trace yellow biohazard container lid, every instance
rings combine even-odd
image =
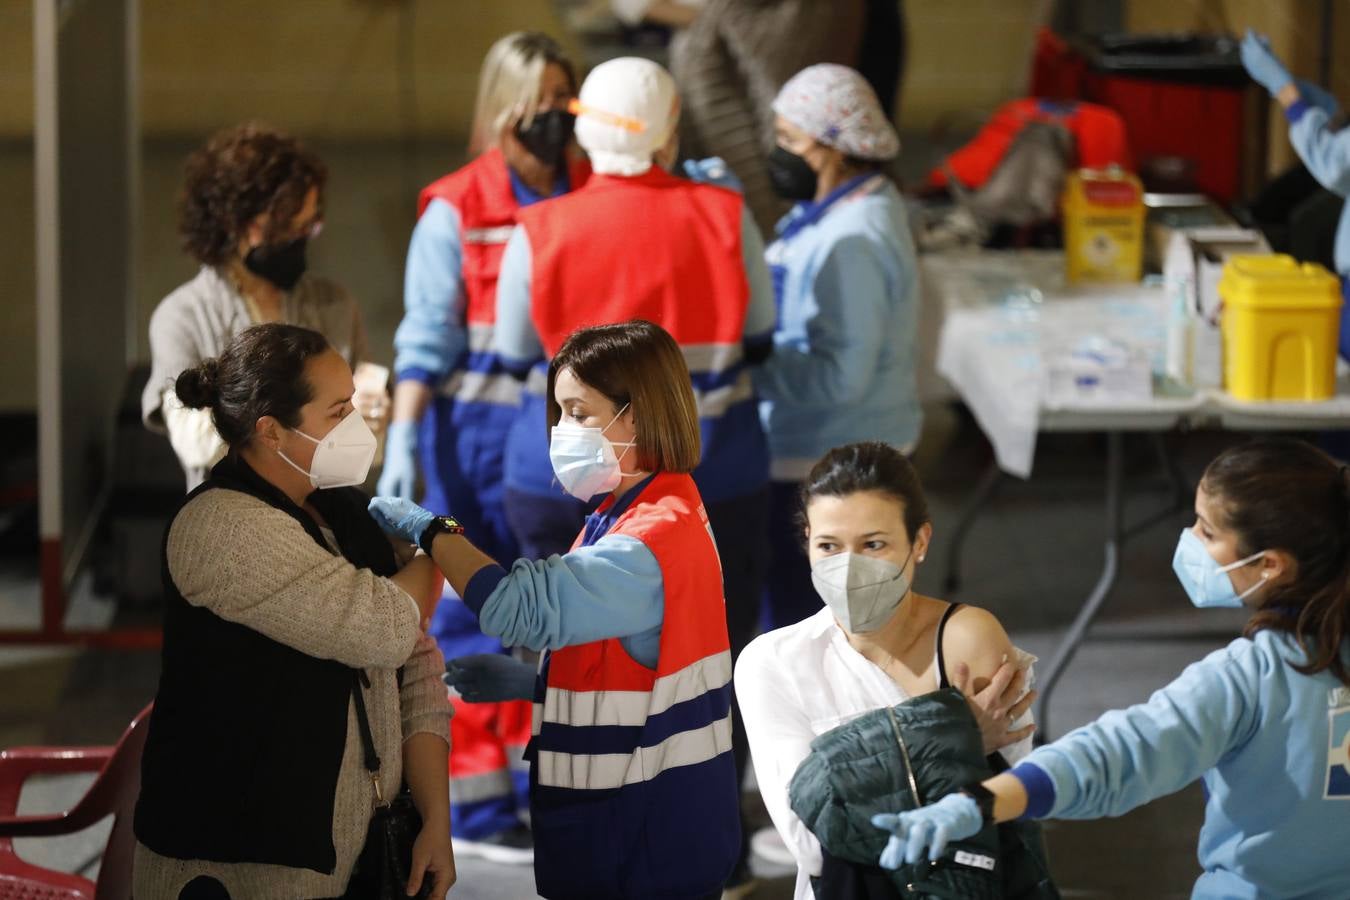
[[[1226,263],[1219,284],[1219,292],[1226,306],[1241,309],[1328,309],[1340,306],[1342,302],[1339,280],[1323,266],[1315,263],[1301,263],[1286,254],[1233,255]]]

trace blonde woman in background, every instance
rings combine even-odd
[[[519,407],[520,384],[506,372],[492,350],[498,270],[520,208],[580,186],[591,170],[572,154],[573,115],[567,110],[577,88],[574,66],[554,40],[541,33],[514,32],[498,40],[488,52],[481,73],[470,148],[476,159],[422,189],[406,262],[405,315],[396,333],[394,410],[378,492],[412,501],[419,472],[424,489],[419,502],[439,514],[453,512],[475,544],[504,565],[523,554],[542,557],[565,546],[540,552],[527,533],[518,545],[503,511],[503,445]],[[521,755],[530,733],[530,704],[518,701],[466,705],[456,696],[450,769],[453,777],[451,814],[459,852],[503,863],[524,864],[532,860],[532,841],[518,814],[527,802]],[[459,597],[447,593],[429,628],[447,658],[506,651],[495,638],[485,637]],[[560,494],[543,519],[559,521],[568,542],[582,526],[583,505]]]

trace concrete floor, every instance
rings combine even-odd
[[[1096,579],[1101,565],[1103,441],[1094,435],[1058,435],[1041,440],[1033,480],[1007,485],[976,523],[967,542],[961,589],[951,596],[994,610],[1020,645],[1047,660],[1057,638]],[[1125,547],[1120,582],[1091,641],[1083,649],[1054,697],[1053,729],[1058,734],[1107,710],[1143,700],[1187,665],[1238,634],[1240,621],[1225,613],[1192,610],[1170,571],[1177,531],[1189,521],[1179,512]],[[399,318],[402,259],[412,221],[414,188],[455,164],[456,147],[365,145],[319,148],[331,167],[326,230],[314,246],[312,266],[346,284],[363,303],[376,356],[391,359],[390,338]],[[159,661],[155,653],[0,650],[0,745],[110,743],[155,693]],[[1117,819],[1091,823],[1051,823],[1047,829],[1053,869],[1066,898],[1186,898],[1197,871],[1194,850],[1202,809],[1200,791],[1194,786]],[[990,455],[977,428],[958,411],[940,406],[930,410],[917,460],[930,496],[936,532],[934,548],[920,574],[918,589],[940,596],[951,528]],[[146,145],[138,318],[143,327],[157,299],[192,273],[194,266],[175,249],[172,201],[187,144],[170,142]],[[453,897],[475,900],[533,898],[533,879],[528,869],[508,869],[463,859]],[[0,285],[10,304],[26,313],[32,283],[24,282],[31,258],[31,223],[21,214],[0,224],[0,268],[10,280]],[[70,871],[94,867],[107,826],[70,839],[20,842],[21,854]],[[35,604],[35,563],[28,557],[0,559],[0,625],[30,617]],[[1129,442],[1130,518],[1142,517],[1168,499],[1143,440]],[[1170,439],[1185,472],[1193,478],[1230,436],[1191,434]],[[86,781],[71,778],[34,783],[23,799],[27,811],[60,808],[74,799]],[[32,178],[27,146],[0,146],[0,187],[15,187],[19,210]],[[27,318],[9,318],[0,345],[15,372],[32,353]],[[760,868],[764,881],[752,897],[761,900],[791,897],[792,873]],[[114,613],[109,602],[84,592],[80,615],[105,620]],[[20,378],[0,401],[0,407],[23,405],[24,384]],[[922,144],[907,140],[913,170],[923,171]],[[766,822],[758,796],[751,788],[745,799],[755,818]]]

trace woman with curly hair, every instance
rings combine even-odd
[[[326,167],[309,149],[291,136],[258,123],[247,123],[218,132],[187,158],[183,188],[179,198],[179,231],[184,249],[201,264],[197,275],[168,295],[154,311],[149,329],[153,371],[142,395],[142,419],[150,429],[167,433],[186,474],[189,490],[203,481],[209,468],[223,457],[226,449],[212,425],[209,410],[187,410],[175,397],[172,381],[183,371],[221,353],[233,337],[255,323],[278,322],[300,325],[320,332],[353,368],[366,356],[366,334],[360,311],[352,296],[332,281],[306,273],[307,242],[321,230]],[[382,418],[386,407],[382,393],[358,396],[356,403],[366,417]]]

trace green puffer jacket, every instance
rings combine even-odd
[[[789,785],[790,807],[832,856],[850,862],[875,867],[889,835],[869,823],[873,814],[906,811],[935,801],[969,783],[992,776],[984,755],[979,730],[962,694],[952,687],[914,698],[896,706],[875,710],[817,737]],[[904,900],[1058,900],[1059,894],[1051,880],[1038,824],[1018,822],[986,827],[969,839],[951,842],[939,862],[903,865],[891,878]]]

